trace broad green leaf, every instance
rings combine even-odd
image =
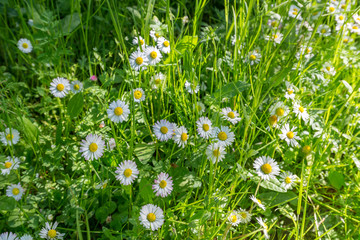
[[[142,178],[140,182],[139,191],[139,195],[143,198],[145,202],[147,202],[151,203],[152,201],[152,197],[154,194],[152,190],[152,185],[147,179],[143,178]]]
[[[38,128],[27,118],[26,117],[22,117],[22,120],[24,128],[24,132],[28,139],[29,139],[34,142],[35,142],[38,136]]]
[[[248,88],[250,85],[250,84],[240,81],[236,82],[232,82],[225,85],[212,94],[214,98],[221,99],[225,97],[230,98],[231,98],[237,95]]]
[[[195,47],[196,46],[198,41],[198,37],[196,36],[185,36],[176,44],[176,48],[180,53],[184,53],[187,50],[192,51]]]
[[[14,198],[6,196],[1,196],[0,199],[0,210],[11,211],[14,209],[15,209],[16,204],[16,200]]]
[[[83,104],[84,104],[83,100],[83,96],[82,93],[76,93],[69,101],[67,107],[67,111],[69,115],[71,118],[75,118],[82,112],[83,108]]]
[[[330,183],[334,188],[339,189],[340,189],[343,185],[344,187],[345,181],[343,174],[336,171],[332,171],[331,173],[330,171],[328,178],[330,182]]]
[[[265,181],[261,181],[260,186],[264,188],[278,192],[287,192],[287,190],[282,187],[280,182],[276,179],[270,179],[272,180]]]
[[[81,21],[80,18],[81,18],[79,14],[80,13],[72,13],[74,14],[67,15],[64,19],[60,20],[60,24],[61,30],[62,35],[67,35],[71,33],[71,32],[75,30],[75,28],[79,26]]]
[[[284,204],[289,203],[294,206],[298,205],[297,204],[297,196],[294,192],[290,191],[284,193],[272,192],[267,192],[259,194],[259,199],[264,202],[266,202],[269,207],[280,206]]]
[[[151,158],[153,155],[155,151],[155,145],[145,144],[137,144],[135,147],[134,152],[136,156],[140,161],[142,164],[146,164]]]

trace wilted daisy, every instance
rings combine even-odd
[[[262,203],[260,199],[258,199],[253,195],[251,195],[250,198],[256,205],[265,211],[266,208],[265,207]]]
[[[286,190],[291,189],[292,189],[298,179],[298,177],[290,172],[286,171],[288,172],[285,172],[281,173],[280,178],[280,180],[282,187],[286,189]]]
[[[245,210],[240,208],[238,212],[240,219],[241,223],[247,223],[251,221],[251,216],[252,216],[250,212],[249,214],[249,212]]]
[[[12,184],[9,186],[8,187],[6,191],[6,195],[9,197],[13,197],[16,201],[19,201],[21,198],[24,192],[24,190],[21,186],[19,182],[18,184]]]
[[[16,240],[18,239],[16,234],[11,232],[4,232],[6,233],[2,233],[0,236],[0,240]]]
[[[152,87],[152,89],[158,89],[165,85],[165,75],[161,73],[159,73],[152,76],[150,83],[150,84]]]
[[[291,129],[290,130],[289,124],[285,124],[285,126],[281,129],[282,133],[278,135],[281,139],[286,141],[289,146],[293,146],[294,147],[298,146],[298,142],[295,140],[301,140],[300,137],[297,136],[297,132],[295,132],[293,131],[297,128],[295,127],[294,127]]]
[[[139,172],[137,168],[137,166],[135,162],[130,160],[125,160],[118,166],[116,171],[114,172],[118,175],[116,175],[116,179],[120,181],[122,185],[129,185],[133,183],[134,181],[138,176]]]
[[[294,101],[293,110],[293,111],[299,119],[301,119],[305,122],[307,122],[309,119],[309,115],[307,111],[308,110],[299,104],[301,103],[295,102]]]
[[[137,37],[134,37],[132,41],[132,44],[135,45],[139,46],[140,47],[141,45],[141,49],[144,50],[145,50],[146,46],[145,41],[141,36]]]
[[[287,116],[289,112],[289,110],[287,106],[282,102],[281,101],[272,105],[269,109],[271,116],[276,115],[277,119],[280,119]]]
[[[272,34],[273,35],[267,36],[265,36],[265,40],[272,41],[275,43],[273,44],[280,44],[283,38],[283,34],[278,31],[277,32]]]
[[[145,94],[142,88],[137,88],[133,90],[134,102],[137,102],[138,103],[145,100]]]
[[[234,142],[235,138],[235,136],[233,132],[231,132],[230,128],[226,126],[221,126],[220,128],[216,127],[214,128],[213,133],[213,138],[218,141],[221,145],[225,147],[230,145]]]
[[[185,146],[187,143],[188,137],[189,139],[188,133],[185,127],[184,126],[180,126],[182,127],[176,128],[175,133],[174,139],[175,143],[177,143],[179,147],[185,147]]]
[[[164,221],[164,217],[163,210],[157,206],[152,204],[149,204],[145,205],[141,208],[140,213],[139,219],[141,223],[145,228],[150,229],[154,231],[158,229],[163,225]]]
[[[17,44],[18,48],[24,53],[29,53],[31,52],[33,48],[31,42],[27,39],[22,38],[22,39],[19,40]]]
[[[17,144],[20,138],[20,135],[18,130],[11,128],[6,128],[5,131],[0,133],[1,142],[6,146],[8,145],[10,146],[14,144]]]
[[[330,62],[327,62],[323,64],[323,66],[322,71],[327,74],[334,76],[336,74],[336,70],[335,69]]]
[[[267,239],[269,239],[268,231],[268,227],[264,221],[263,221],[261,217],[260,217],[256,218],[256,219],[261,226],[263,230],[264,237]]]
[[[56,97],[62,98],[66,96],[70,90],[70,84],[68,80],[67,79],[60,77],[56,77],[58,78],[53,79],[51,83],[50,84],[50,90],[52,94]]]
[[[63,238],[65,234],[60,232],[56,231],[58,224],[57,222],[53,223],[50,223],[46,222],[45,225],[46,226],[42,228],[39,235],[40,235],[40,237],[48,240],[59,239],[63,239]]]
[[[77,93],[81,91],[82,91],[83,87],[83,83],[79,82],[81,81],[75,80],[77,81],[72,81],[70,85],[70,88],[73,93]]]
[[[17,169],[19,167],[20,163],[19,158],[15,157],[13,158],[10,156],[8,156],[6,161],[5,161],[3,166],[5,167],[2,170],[1,168],[2,175],[6,175],[10,174],[10,171],[14,169]]]
[[[129,59],[131,67],[136,71],[140,71],[140,69],[141,69],[145,70],[147,65],[148,65],[148,59],[144,53],[140,51],[135,51],[130,55]]]
[[[235,210],[231,212],[228,218],[229,224],[231,224],[233,226],[238,226],[239,222],[240,224],[241,219],[237,211]]]
[[[105,145],[105,143],[102,139],[101,136],[99,136],[95,134],[88,134],[85,140],[82,140],[80,151],[81,152],[83,157],[87,160],[91,160],[100,158],[103,154]]]
[[[261,53],[258,51],[254,50],[250,52],[249,52],[246,59],[245,60],[245,61],[250,63],[250,65],[257,64],[260,62],[261,58]]]
[[[33,240],[33,237],[31,235],[27,234],[23,235],[21,238],[20,236],[20,240]]]
[[[197,83],[193,83],[191,82],[185,81],[185,88],[190,94],[194,94],[198,93],[198,92],[200,88],[198,84]]]
[[[221,162],[225,157],[226,153],[225,149],[221,144],[217,143],[212,143],[207,147],[206,152],[207,158],[213,162],[214,165],[217,162]]]
[[[329,26],[327,25],[322,24],[320,25],[319,26],[317,30],[317,34],[318,33],[322,36],[330,36],[331,34],[331,30]]]
[[[157,44],[158,50],[159,48],[161,52],[165,53],[169,53],[170,51],[170,42],[163,37],[161,37],[157,40]]]
[[[155,123],[153,127],[154,134],[155,134],[158,140],[162,141],[166,141],[172,138],[174,130],[173,124],[172,124],[166,120],[160,120]]]
[[[129,105],[124,102],[119,100],[115,100],[117,101],[114,101],[110,104],[108,110],[107,108],[107,113],[109,118],[111,121],[116,123],[120,122],[120,123],[127,120],[129,113],[130,115]]]
[[[147,47],[145,51],[145,55],[147,56],[148,60],[148,64],[151,65],[155,65],[160,62],[162,58],[162,54],[160,52],[158,48],[151,46],[149,47]]]
[[[212,122],[206,117],[200,117],[199,120],[196,121],[197,129],[197,131],[202,138],[207,139],[212,135]]]
[[[253,166],[257,173],[259,177],[266,181],[272,179],[274,179],[280,172],[279,166],[278,165],[275,160],[270,157],[266,156],[261,156],[256,159],[253,165]]]
[[[300,12],[300,8],[295,5],[291,5],[290,8],[288,15],[289,13],[289,17],[295,18],[299,20],[303,20],[302,19]]]
[[[239,113],[236,112],[238,111],[233,111],[231,108],[227,107],[222,109],[221,114],[223,115],[222,117],[223,119],[228,121],[232,123],[233,124],[239,123],[238,122],[242,119],[240,118],[239,117]]]
[[[173,184],[172,177],[171,177],[166,173],[161,172],[157,177],[154,182],[156,184],[152,185],[152,188],[157,196],[165,197],[171,194],[171,193],[173,189]]]

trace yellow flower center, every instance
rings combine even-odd
[[[256,60],[256,56],[252,54],[251,56],[250,54],[250,60]]]
[[[14,135],[9,133],[9,134],[6,135],[6,139],[9,141],[11,141],[14,137]]]
[[[230,112],[226,115],[230,118],[233,119],[235,118],[235,116],[234,112]]]
[[[155,84],[158,85],[161,81],[159,78],[157,79],[155,79]]]
[[[164,180],[162,180],[159,185],[161,188],[165,188],[167,186],[167,182]]]
[[[309,154],[311,151],[311,146],[307,145],[305,146],[304,146],[302,150],[305,154]]]
[[[279,116],[283,116],[285,111],[284,110],[283,108],[277,108],[276,111],[276,115]]]
[[[343,41],[344,43],[348,43],[349,39],[345,38]]]
[[[169,42],[168,41],[164,41],[163,44],[166,48],[167,47],[169,46]]]
[[[219,149],[215,149],[214,151],[213,149],[213,156],[215,157],[219,157],[220,155],[220,150]]]
[[[243,213],[240,213],[241,216],[244,220],[247,216],[248,215],[244,212],[241,212]]]
[[[290,184],[292,181],[290,177],[286,177],[285,179],[285,183],[288,184]]]
[[[60,84],[57,85],[57,90],[59,91],[63,91],[64,89],[64,85],[60,83]]]
[[[278,116],[274,115],[270,117],[269,120],[271,125],[273,125],[277,123],[277,117]]]
[[[74,87],[75,90],[79,90],[80,88],[81,87],[77,84],[75,84]]]
[[[17,188],[14,188],[12,191],[13,195],[18,195],[20,192],[21,191]]]
[[[156,215],[153,213],[149,213],[147,216],[147,220],[150,222],[154,222],[156,219]]]
[[[278,37],[278,35],[276,33],[274,36],[274,39],[277,39]]]
[[[207,124],[203,124],[202,129],[203,127],[203,130],[207,132],[208,131],[209,131],[210,126]]]
[[[285,135],[290,139],[294,138],[294,133],[291,131],[290,131]]]
[[[351,28],[354,29],[358,29],[358,26],[355,25]]]
[[[237,216],[236,215],[232,215],[231,220],[232,223],[235,223],[237,220]]]
[[[341,14],[339,17],[340,20],[343,20],[344,18]]]
[[[52,229],[48,231],[48,237],[53,238],[55,238],[57,234],[56,230]]]
[[[162,126],[160,129],[160,131],[162,134],[166,134],[168,132],[168,128],[166,126]]]
[[[141,46],[142,45],[144,44],[144,40],[140,39],[139,41]]]
[[[220,132],[218,133],[218,137],[221,141],[225,141],[227,138],[227,134],[224,132]]]
[[[7,168],[7,169],[11,167],[12,165],[12,163],[10,162],[5,162],[5,168]]]
[[[132,175],[132,170],[130,169],[126,169],[124,172],[124,176],[128,178],[129,177]]]
[[[161,36],[157,33],[155,33],[155,36],[158,38]]]
[[[335,8],[333,7],[331,7],[329,8],[330,12],[334,12],[335,10]]]
[[[287,90],[289,95],[291,95],[294,91],[290,89]]]
[[[326,67],[327,71],[330,71],[332,69],[328,66]]]
[[[136,90],[134,93],[135,100],[136,99],[140,99],[142,96],[142,92],[140,90]]]
[[[153,60],[154,59],[157,57],[157,53],[154,51],[153,50],[150,54],[150,56]]]
[[[306,50],[306,53],[310,53],[311,51],[308,47]]]
[[[23,43],[22,46],[25,50],[26,49],[29,47],[27,43]]]
[[[260,199],[256,199],[260,205],[261,204],[262,204],[261,200]]]
[[[89,149],[92,153],[93,152],[97,151],[98,147],[99,146],[95,143],[91,143],[89,147]]]
[[[326,29],[322,29],[321,32],[322,33],[326,33]]]
[[[182,133],[181,135],[181,139],[184,143],[188,138],[188,135],[186,133]]]
[[[299,110],[302,114],[303,113],[305,109],[301,106],[300,105]]]
[[[341,7],[342,9],[346,9],[346,4],[342,4]]]
[[[262,165],[261,168],[262,172],[266,174],[270,174],[272,172],[272,168],[270,164],[266,163]]]
[[[123,109],[120,107],[116,107],[114,110],[114,114],[118,116],[122,115],[123,113]]]
[[[105,189],[107,187],[107,183],[103,184],[102,188]]]
[[[137,65],[141,65],[143,62],[143,58],[141,57],[137,57],[135,61]]]
[[[271,26],[273,27],[277,27],[278,26],[278,22],[275,20],[271,22]]]
[[[296,11],[291,12],[294,14],[292,15],[297,15],[299,13]]]

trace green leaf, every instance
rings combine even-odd
[[[223,97],[231,98],[237,95],[248,88],[249,88],[250,84],[240,81],[236,82],[232,82],[225,85],[215,92],[213,93],[213,97],[214,97],[221,100]]]
[[[16,204],[16,200],[13,198],[11,197],[3,196],[1,197],[0,198],[0,210],[11,211],[15,209]]]
[[[114,212],[117,208],[117,206],[115,202],[114,201],[110,201],[108,202],[104,205],[107,209],[107,215],[109,215]]]
[[[263,180],[260,184],[261,187],[278,192],[287,192],[287,190],[282,187],[280,182],[276,179],[270,179],[272,180],[265,181]]]
[[[280,206],[284,204],[289,203],[294,206],[297,206],[297,196],[294,192],[290,191],[283,193],[271,192],[267,192],[259,194],[259,198],[262,202],[266,202],[269,207]]]
[[[332,171],[331,173],[330,171],[328,178],[330,182],[330,183],[334,188],[339,189],[343,186],[345,185],[345,180],[343,174],[336,171]]]
[[[196,36],[184,36],[176,45],[176,49],[181,53],[183,54],[186,50],[192,51],[195,47],[196,46],[198,41],[198,37]]]
[[[67,35],[69,34],[77,28],[80,24],[80,22],[81,22],[79,13],[72,13],[74,14],[67,15],[64,19],[60,20],[60,24],[61,30],[62,35]]]
[[[22,117],[22,120],[24,128],[24,132],[27,138],[32,141],[35,142],[38,136],[38,129],[28,118],[24,117]]]
[[[96,219],[102,223],[105,222],[106,219],[108,215],[108,211],[107,207],[103,206],[99,208],[98,208],[95,213],[95,215]]]
[[[145,202],[147,202],[151,203],[152,201],[153,194],[154,194],[152,190],[152,186],[150,182],[147,179],[143,178],[142,178],[140,182],[139,191],[139,195],[143,198]]]
[[[145,144],[137,144],[135,147],[134,152],[135,154],[138,158],[142,164],[146,164],[151,158],[153,155],[155,151],[155,145]]]
[[[67,107],[67,111],[69,115],[71,118],[75,118],[82,112],[83,108],[84,100],[83,102],[83,97],[82,93],[76,93],[69,101]]]

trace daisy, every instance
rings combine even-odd
[[[265,207],[259,199],[258,199],[253,195],[251,195],[250,198],[256,205],[265,211],[266,208]]]
[[[287,116],[289,112],[289,110],[287,106],[282,102],[278,102],[276,103],[270,107],[269,111],[270,111],[271,116],[275,116],[274,115],[278,118],[275,119],[280,119]]]
[[[173,184],[172,177],[168,177],[170,176],[166,173],[161,172],[157,177],[154,182],[156,184],[152,185],[152,189],[153,189],[156,196],[166,197],[166,196],[170,195],[173,189]]]
[[[347,15],[340,13],[335,15],[335,19],[337,23],[337,24],[341,24],[342,25],[346,20],[346,16]]]
[[[295,18],[299,19],[297,20],[302,20],[302,18],[300,12],[300,8],[294,5],[291,5],[290,8],[289,13],[288,13],[290,17]]]
[[[103,154],[105,145],[105,143],[102,139],[101,136],[99,136],[95,134],[88,134],[85,140],[82,140],[80,151],[81,152],[83,157],[87,160],[91,160],[100,158]]]
[[[163,37],[160,37],[157,41],[157,46],[160,50],[161,52],[166,53],[170,53],[170,42]]]
[[[150,84],[152,87],[152,89],[158,89],[165,85],[165,75],[161,73],[159,73],[155,75],[151,78]]]
[[[312,150],[310,145],[306,145],[302,148],[302,152],[307,155],[311,153],[311,149]]]
[[[207,147],[206,152],[207,158],[213,162],[214,165],[217,162],[221,162],[225,157],[226,153],[225,149],[221,144],[217,143],[212,143]]]
[[[279,14],[272,12],[269,13],[271,14],[269,19],[267,23],[267,25],[273,28],[280,28],[281,24],[281,16]]]
[[[140,51],[136,51],[131,54],[129,59],[130,65],[135,71],[140,71],[141,67],[144,71],[145,70],[147,65],[148,65],[148,59],[144,53]]]
[[[264,221],[263,221],[261,217],[257,218],[256,219],[263,229],[264,237],[267,239],[269,239],[268,231],[268,227]]]
[[[20,236],[20,240],[33,240],[33,237],[31,235],[27,234],[23,235],[21,238]]]
[[[251,216],[252,216],[250,212],[249,214],[249,212],[245,210],[240,208],[238,212],[240,219],[241,223],[249,223],[251,220]]]
[[[174,128],[173,124],[172,124],[166,120],[160,120],[155,123],[153,127],[153,130],[156,136],[159,141],[166,141],[172,138],[173,134]]]
[[[24,53],[29,53],[31,52],[33,48],[31,42],[27,39],[22,38],[22,39],[19,40],[17,44],[18,48]]]
[[[353,15],[353,17],[354,21],[358,24],[360,24],[360,15],[356,13],[356,14]]]
[[[216,127],[214,128],[212,136],[217,140],[220,144],[221,145],[225,147],[230,145],[234,142],[235,138],[235,136],[233,132],[231,132],[229,127],[225,126],[221,126],[220,128]]]
[[[147,56],[149,65],[155,65],[161,61],[162,57],[162,55],[158,49],[158,48],[151,46],[149,47],[147,47],[145,51],[145,55]]]
[[[333,3],[328,3],[326,9],[327,12],[331,14],[334,14],[338,12],[338,10],[337,5],[336,5]]]
[[[346,34],[343,35],[343,43],[346,44],[353,42],[354,40],[350,35],[349,36],[347,32]]]
[[[157,206],[152,204],[149,204],[145,205],[141,208],[140,213],[139,219],[141,223],[145,228],[150,229],[154,231],[158,229],[163,225],[164,221],[164,217],[163,210]]]
[[[185,127],[184,126],[180,126],[182,127],[176,128],[175,133],[174,139],[175,143],[177,143],[179,147],[185,147],[186,143],[187,145],[188,136],[189,138],[188,133]]]
[[[199,85],[195,83],[191,83],[187,81],[185,81],[185,89],[191,94],[198,93],[199,89],[200,89]]]
[[[300,59],[301,56],[308,60],[309,59],[313,57],[315,55],[312,52],[312,47],[306,46],[301,46],[300,50],[296,55],[297,59]]]
[[[317,30],[317,34],[318,33],[321,35],[327,37],[325,36],[330,36],[331,34],[331,30],[329,26],[327,25],[322,24],[320,25],[319,26]]]
[[[285,140],[289,146],[293,146],[294,147],[298,146],[298,142],[295,140],[301,140],[300,137],[297,136],[297,132],[295,132],[293,131],[297,128],[296,127],[292,127],[294,128],[290,129],[289,124],[285,124],[285,126],[281,129],[282,133],[280,134],[279,135],[280,139]]]
[[[195,108],[196,110],[199,115],[201,115],[204,111],[205,113],[205,109],[206,109],[204,104],[202,102],[198,101],[196,105],[196,108]],[[195,105],[194,103],[194,108],[195,106]]]
[[[60,232],[56,231],[58,224],[57,222],[53,223],[50,223],[46,222],[45,227],[42,228],[39,234],[41,239],[42,238],[49,240],[58,239],[63,239],[63,238],[65,234]]]
[[[151,33],[149,34],[156,43],[157,41],[160,37],[161,37],[159,33],[155,33],[157,32],[153,29],[149,32]]]
[[[10,128],[6,128],[5,131],[0,133],[1,142],[6,146],[8,145],[10,146],[14,144],[17,144],[20,138],[20,135],[18,130]]]
[[[200,117],[198,121],[196,123],[197,127],[197,131],[202,138],[207,139],[212,135],[212,122],[206,117]]]
[[[351,33],[355,33],[360,34],[360,26],[359,24],[351,23],[347,23],[346,25],[349,30]]]
[[[294,185],[295,185],[298,178],[298,177],[290,172],[286,171],[288,172],[285,172],[281,173],[280,178],[281,186],[287,190],[290,189],[292,189]]]
[[[95,189],[105,189],[106,188],[108,184],[108,180],[104,180],[106,181],[101,181],[97,186],[96,184]]]
[[[275,43],[273,44],[280,44],[283,38],[283,34],[278,31],[275,34],[274,32],[271,36],[267,36],[266,35],[265,40],[272,41]]]
[[[19,182],[18,184],[12,184],[9,186],[8,187],[6,191],[6,195],[9,197],[13,197],[16,201],[19,201],[21,198],[24,192],[24,190],[21,186]]]
[[[83,83],[79,82],[81,81],[75,80],[77,81],[72,81],[70,85],[70,88],[73,93],[77,93],[81,91],[82,91],[83,87]]]
[[[269,117],[269,122],[271,126],[277,128],[278,127],[277,122],[278,122],[278,118],[277,115],[273,115]]]
[[[293,111],[299,119],[303,119],[304,122],[307,122],[309,119],[309,115],[307,111],[307,109],[302,106],[297,102],[295,102],[293,106]]]
[[[110,104],[108,110],[107,108],[107,113],[109,118],[111,121],[116,123],[120,122],[127,121],[128,117],[130,113],[129,106],[124,102],[119,100],[115,100],[117,101],[114,101]]]
[[[343,0],[340,2],[339,9],[341,11],[349,11],[351,8],[351,1],[347,0]]]
[[[66,96],[70,90],[70,84],[68,80],[67,79],[60,77],[56,77],[58,78],[53,79],[51,83],[50,84],[50,90],[52,94],[56,97],[62,98]]]
[[[232,110],[231,108],[227,107],[228,108],[223,108],[221,112],[222,116],[223,119],[228,121],[232,123],[234,125],[240,121],[242,119],[240,118],[239,117],[239,113],[236,113],[238,112]]]
[[[240,224],[241,219],[237,211],[235,210],[229,215],[228,220],[230,225],[231,224],[233,226],[238,226],[239,222]]]
[[[285,94],[285,98],[287,99],[291,99],[294,100],[295,98],[294,90],[296,89],[290,84],[287,84],[287,89]]]
[[[324,63],[322,70],[323,72],[332,76],[334,76],[336,74],[336,70],[335,69],[330,62],[325,62],[327,63]]]
[[[134,181],[138,176],[139,172],[137,168],[137,166],[135,162],[130,160],[126,160],[120,164],[119,165],[116,170],[115,173],[117,173],[116,178],[118,180],[124,185],[129,185],[133,183]]]
[[[10,171],[14,169],[17,169],[19,167],[20,163],[19,158],[15,157],[13,158],[10,156],[8,156],[7,159],[4,164],[4,168],[2,170],[1,168],[2,175],[6,175],[10,174]]]
[[[145,100],[145,94],[142,88],[137,88],[133,90],[134,102],[137,102],[138,103]]]
[[[279,166],[278,165],[275,160],[270,157],[266,156],[261,156],[256,159],[253,165],[253,166],[257,173],[259,177],[266,181],[272,179],[274,179],[280,172]]]
[[[145,41],[141,36],[137,37],[134,37],[132,41],[132,44],[140,47],[141,45],[141,49],[144,50],[145,50],[146,46]]]
[[[245,62],[249,62],[251,66],[252,65],[257,64],[260,62],[261,57],[261,53],[258,51],[254,50],[250,52],[249,51],[249,55],[248,53],[246,60],[245,58]]]

